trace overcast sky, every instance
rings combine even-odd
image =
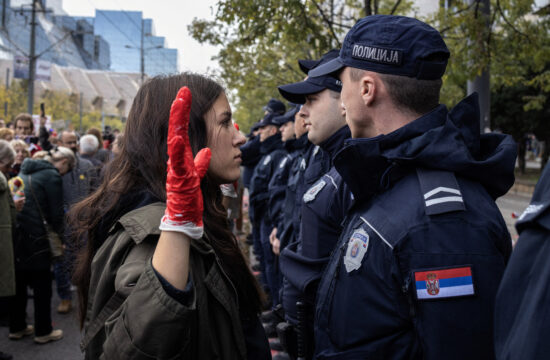
[[[218,53],[215,47],[200,45],[188,35],[187,27],[195,17],[203,19],[212,19],[216,0],[63,0],[63,8],[71,16],[95,16],[95,9],[108,10],[142,11],[145,18],[152,18],[157,36],[165,36],[167,43],[167,47],[178,49],[180,71],[190,70],[195,72],[206,73],[208,68],[216,68],[217,64],[209,59]]]

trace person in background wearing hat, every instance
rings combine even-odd
[[[269,198],[268,185],[280,161],[285,155],[284,145],[281,140],[281,135],[276,124],[272,121],[277,115],[274,113],[267,113],[260,123],[259,131],[260,145],[260,150],[262,157],[256,166],[250,184],[250,206],[253,210],[253,218],[251,218],[253,229],[254,245],[256,250],[258,242],[261,246],[262,256],[260,260],[263,274],[270,294],[273,308],[278,304],[278,283],[274,257],[269,240],[269,236],[272,229],[271,222],[268,215],[268,202]]]
[[[306,190],[301,200],[301,225],[297,241],[288,245],[281,253],[280,262],[281,270],[286,280],[283,294],[283,304],[287,321],[294,327],[298,321],[296,303],[300,301],[306,304],[307,320],[306,324],[308,341],[306,343],[308,358],[312,356],[313,346],[312,336],[313,332],[312,312],[317,285],[332,250],[337,241],[342,229],[341,223],[352,202],[351,194],[332,164],[331,158],[343,145],[344,141],[351,136],[340,103],[341,81],[331,75],[314,78],[308,77],[304,81],[278,87],[279,91],[286,99],[303,105],[300,112],[308,128],[308,138],[315,145],[320,147],[331,163],[331,168]],[[326,54],[314,67],[338,57],[338,51],[334,50]],[[296,357],[296,349],[288,348],[289,353]],[[288,344],[294,341],[282,341]]]
[[[257,267],[253,267],[252,270],[260,272],[260,281],[265,290],[268,290],[268,283],[265,274],[263,255],[263,250],[260,239],[260,232],[259,223],[255,229],[255,210],[253,206],[253,199],[250,193],[251,187],[251,181],[255,168],[262,157],[261,149],[260,135],[259,131],[261,120],[253,125],[247,137],[248,141],[240,148],[242,156],[242,175],[244,188],[248,189],[249,195],[249,217],[253,232],[249,234],[248,243],[253,246],[253,251],[258,262]],[[285,111],[285,105],[280,101],[276,99],[270,99],[267,105],[263,107],[264,112],[264,116],[272,113],[276,115],[282,115]]]
[[[282,221],[285,193],[292,163],[297,154],[294,145],[296,141],[294,126],[295,117],[298,116],[299,106],[294,104],[284,115],[275,117],[273,121],[279,128],[281,135],[281,139],[287,152],[278,165],[272,177],[268,186],[269,197],[268,206],[269,217],[273,226],[269,239],[271,244],[273,253],[278,256],[280,252],[280,242],[277,236],[277,228]]]
[[[297,154],[294,149],[294,145],[296,141],[294,127],[294,121],[298,111],[298,107],[291,103],[291,108],[283,115],[277,116],[273,119],[273,123],[278,126],[285,152],[278,164],[277,163],[268,185],[267,216],[268,229],[270,230],[269,241],[274,258],[273,259],[277,289],[281,287],[282,278],[279,268],[279,250],[280,243],[276,236],[277,228],[282,221],[283,215],[284,198],[292,163]],[[277,338],[276,327],[279,316],[273,316],[271,310],[263,313],[264,327],[267,335],[272,338]],[[273,345],[277,340],[271,338],[270,343],[274,350],[281,350],[279,344]],[[277,296],[277,304],[280,304],[280,291],[271,296]]]
[[[291,172],[285,197],[285,222],[286,228],[282,229],[277,237],[280,241],[280,248],[282,249],[291,243],[295,242],[299,233],[301,224],[301,214],[300,209],[304,192],[310,187],[324,174],[330,169],[331,163],[330,155],[322,150],[318,145],[315,145],[308,140],[301,155],[295,159]],[[327,53],[317,60],[298,60],[299,65],[301,70],[307,75],[310,70],[315,67],[338,55],[337,50],[332,50]],[[304,120],[303,116],[299,115],[300,121],[295,123],[300,128]],[[308,130],[307,124],[304,130],[297,130],[305,137],[304,133]],[[284,92],[279,88],[281,95],[285,97]]]
[[[343,84],[341,98],[352,137],[334,159],[335,167],[353,194],[355,203],[347,215],[344,229],[319,285],[315,321],[315,357],[322,359],[494,359],[493,318],[495,296],[512,248],[510,235],[494,199],[506,193],[513,183],[516,146],[510,136],[492,133],[480,135],[478,94],[470,95],[450,111],[438,101],[449,52],[438,31],[418,20],[399,16],[375,15],[360,19],[346,35],[339,57],[309,72],[310,78],[337,73]]]

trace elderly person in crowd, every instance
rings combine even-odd
[[[14,138],[14,131],[8,128],[0,128],[0,139],[5,140],[9,142],[10,141]]]
[[[23,162],[26,158],[30,157],[30,153],[28,144],[24,141],[19,139],[15,139],[10,142],[11,147],[13,148],[16,154],[14,162],[11,168],[9,174],[11,178],[18,175],[20,171],[21,166]]]
[[[102,133],[99,129],[95,128],[92,128],[88,129],[87,134],[89,134],[93,135],[98,139],[99,145],[99,149],[97,153],[94,156],[104,164],[108,163],[112,158],[112,156],[111,152],[103,147],[104,141]]]

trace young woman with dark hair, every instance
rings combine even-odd
[[[214,81],[196,74],[185,73],[179,75],[153,78],[144,84],[136,95],[127,122],[120,153],[107,167],[102,184],[94,193],[73,208],[71,216],[77,239],[87,239],[86,247],[82,249],[74,279],[78,287],[81,310],[81,324],[86,330],[81,346],[86,350],[86,359],[110,358],[133,359],[170,358],[211,359],[270,359],[269,346],[258,316],[261,310],[263,296],[228,225],[219,185],[237,180],[240,173],[240,147],[246,139],[233,127],[230,108],[223,88]]]

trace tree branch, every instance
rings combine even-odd
[[[371,0],[364,0],[364,4],[365,16],[369,16],[372,15],[371,2]]]
[[[515,32],[531,41],[530,37],[526,34],[520,31],[512,24],[509,21],[506,17],[503,10],[502,9],[500,4],[500,0],[497,0],[496,3],[497,8],[503,19],[508,26],[512,28]]]
[[[398,7],[401,3],[402,0],[397,0],[393,7],[392,6],[392,11],[391,9],[390,15],[393,15],[396,11]]]
[[[331,22],[330,23],[330,19],[328,19],[325,13],[318,3],[314,0],[311,0],[317,8],[321,15],[323,19],[327,24],[328,25],[332,36],[335,41],[336,41],[337,47],[341,47],[341,44],[335,32]]]

